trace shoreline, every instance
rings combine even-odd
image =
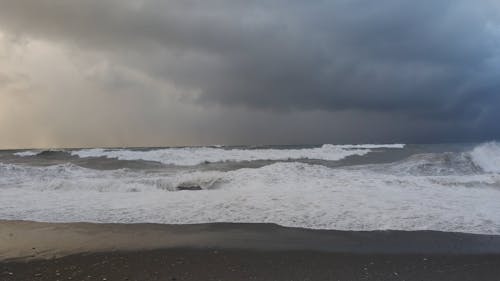
[[[289,228],[271,224],[212,223],[208,224],[174,225],[148,224],[106,224],[84,223],[49,223],[26,221],[12,221],[0,220],[0,260],[27,260],[55,258],[82,253],[88,253],[118,251],[133,251],[183,248],[188,249],[214,249],[276,251],[313,251],[335,253],[372,254],[500,254],[500,236],[430,231],[353,231],[319,230],[296,228]]]

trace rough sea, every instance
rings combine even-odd
[[[319,229],[352,230],[430,230],[487,234],[500,234],[500,144],[495,142],[478,144],[435,144],[431,145],[393,144],[291,146],[271,146],[147,148],[19,150],[0,150],[0,220],[26,220],[52,222],[142,223],[183,224],[218,222],[274,223],[284,226]]]

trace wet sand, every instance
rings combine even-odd
[[[360,232],[311,230],[288,228],[265,224],[227,224],[171,225],[138,224],[132,225],[108,224],[53,224],[15,221],[0,221],[0,280],[322,280],[500,280],[500,236],[489,236],[425,231],[409,232],[392,231]]]

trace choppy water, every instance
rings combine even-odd
[[[76,221],[133,223],[146,222],[177,224],[216,222],[266,222],[297,227],[348,230],[378,230],[383,229],[452,231],[491,234],[500,234],[500,144],[493,142],[484,144],[391,145],[342,145],[239,147],[205,147],[122,149],[91,149],[0,151],[0,219],[15,219],[58,222],[72,222]]]

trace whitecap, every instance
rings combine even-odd
[[[38,155],[41,152],[39,151],[20,151],[22,152],[17,152],[13,154],[20,157],[30,157]]]
[[[470,153],[471,156],[474,162],[486,172],[500,173],[500,144],[496,142],[487,142],[489,143],[484,143],[475,147]]]
[[[336,145],[326,144],[320,147],[297,149],[277,149],[273,148],[263,149],[229,149],[210,147],[164,148],[166,149],[144,150],[116,149],[85,149],[72,151],[71,154],[82,158],[97,157],[115,158],[121,160],[140,160],[162,162],[160,163],[183,166],[192,166],[210,162],[240,162],[245,161],[268,160],[276,161],[281,160],[290,160],[309,159],[333,161],[337,161],[347,157],[356,155],[361,156],[367,154],[376,148],[403,148],[404,144],[399,144],[377,145],[373,144],[365,145]]]

